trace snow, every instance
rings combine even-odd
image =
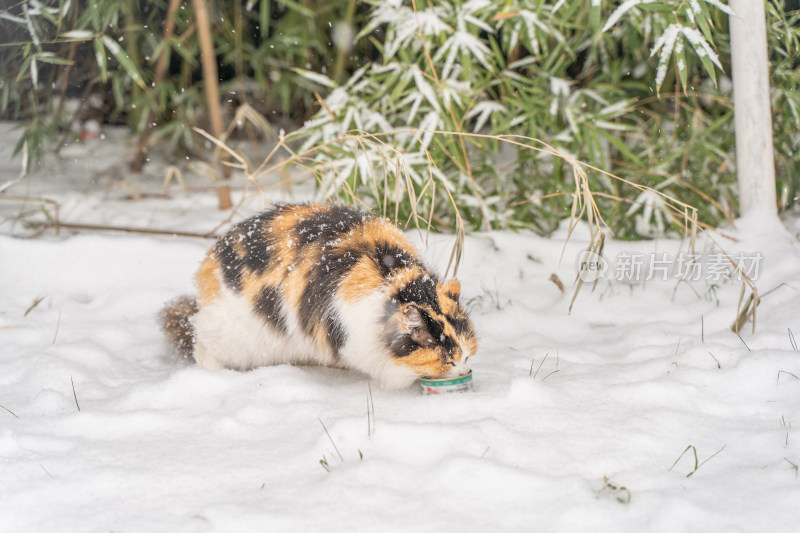
[[[741,340],[730,331],[741,285],[648,280],[630,284],[602,279],[593,294],[587,286],[567,315],[576,258],[587,244],[588,232],[580,225],[562,253],[566,228],[547,240],[528,233],[493,232],[468,236],[459,278],[481,341],[473,366],[475,391],[441,397],[420,395],[416,389],[388,393],[358,373],[317,367],[275,366],[246,372],[201,370],[167,352],[154,316],[166,301],[192,290],[192,276],[212,240],[153,235],[97,232],[48,231],[35,238],[17,218],[22,205],[8,201],[0,203],[0,438],[0,531],[260,531],[264,530],[389,531],[520,531],[794,531],[798,520],[800,445],[800,354],[793,349],[788,331],[800,336],[798,220],[789,220],[786,229],[758,212],[723,232],[735,241],[716,235],[730,254],[760,252],[764,257],[756,281],[762,296],[755,334],[748,323]],[[128,199],[107,171],[126,150],[124,137],[107,130],[105,142],[73,148],[70,160],[50,161],[50,168],[5,192],[57,199],[63,221],[206,232],[230,215],[214,210],[214,190],[185,193],[173,188],[167,198]],[[608,239],[604,254],[611,262],[622,253],[685,253],[688,244],[676,238],[632,243]],[[447,264],[453,237],[433,234],[422,253],[441,273]],[[161,189],[158,162],[138,182],[145,193]],[[245,203],[236,221],[260,208],[260,198]],[[0,144],[0,161],[10,161],[7,128]],[[4,177],[18,175],[18,159],[0,168]],[[565,295],[548,279],[555,272],[567,287]],[[186,175],[189,186],[205,184],[200,178]],[[301,186],[293,194],[310,198]]]

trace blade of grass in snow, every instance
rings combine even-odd
[[[55,344],[58,334],[60,326],[61,315],[61,311],[59,313],[55,330],[51,345],[52,344]]]
[[[331,436],[326,427],[322,421],[320,417],[319,419],[318,419],[324,430],[335,450],[341,461],[343,461],[343,458]]]
[[[689,477],[695,472],[703,465],[723,451],[726,447],[728,445],[723,445],[721,448],[706,459],[699,464],[695,470],[686,476]]]
[[[560,371],[559,369],[555,369],[550,373],[545,376],[541,381],[542,382],[552,375]]]
[[[797,479],[798,475],[798,464],[795,463],[786,458],[783,459],[790,464],[794,470],[795,472],[795,476]]]
[[[698,467],[698,461],[696,448],[692,445],[688,445],[686,448],[679,456],[668,470],[671,471],[677,464],[684,455],[690,450],[692,450],[694,457],[694,467],[693,471],[696,471]]]
[[[375,424],[374,415],[374,405],[373,398],[371,390],[371,385],[368,381],[367,413],[368,435],[369,438],[374,432],[374,422]]]
[[[768,291],[762,295],[762,298],[765,297],[773,292],[778,289],[782,287],[786,286],[786,284],[785,282],[781,282],[780,284],[773,288]]]
[[[12,415],[16,418],[19,418],[16,414],[9,409],[2,405],[0,405],[0,407]]]
[[[44,297],[37,297],[24,313],[23,317],[24,316],[28,316],[29,313],[33,310],[43,301]]]
[[[674,467],[686,453],[687,451],[692,450],[694,457],[694,466],[693,470],[689,472],[686,476],[687,478],[692,476],[701,466],[720,453],[724,450],[727,445],[725,445],[702,462],[698,462],[697,449],[692,445],[688,445],[687,447],[680,455],[673,464],[667,471],[671,471]]]
[[[374,434],[375,425],[375,421],[374,402],[370,384],[368,381],[368,386],[370,401],[372,425],[372,431]]]
[[[781,426],[786,429],[785,438],[785,447],[788,447],[788,441],[789,433],[788,429],[790,425],[788,427],[783,414],[781,417]]]
[[[533,376],[534,380],[538,374],[539,371],[546,360],[549,354],[549,351],[545,356],[537,369],[535,374]]]
[[[701,343],[704,343],[704,315],[701,315]]]
[[[76,405],[77,408],[80,413],[81,410],[78,401],[75,389],[74,382],[72,376],[70,377],[71,381],[74,398]]]
[[[739,338],[746,348],[747,348],[748,352],[751,351],[751,350],[747,344],[741,336],[737,332],[737,337]]]

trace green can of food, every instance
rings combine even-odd
[[[421,388],[422,395],[430,395],[460,392],[465,392],[473,389],[472,370],[469,373],[463,376],[452,378],[439,379],[427,378],[421,378],[419,381]]]

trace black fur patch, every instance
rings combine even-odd
[[[416,265],[421,266],[420,261],[415,257],[405,250],[395,245],[388,243],[376,243],[374,250],[365,250],[365,253],[373,255],[376,262],[383,277],[387,278],[395,271],[406,267],[410,265]]]
[[[344,343],[344,331],[332,315],[331,304],[343,278],[349,273],[360,257],[359,255],[349,251],[342,253],[323,253],[319,261],[310,269],[299,307],[299,315],[301,327],[307,334],[311,335],[315,324],[325,323],[331,343],[331,347],[336,353]]]
[[[299,237],[301,245],[307,245],[319,240],[324,244],[330,241],[335,241],[340,235],[348,232],[353,228],[363,224],[368,215],[357,210],[343,206],[336,206],[307,216],[295,224],[295,230]]]
[[[260,292],[255,303],[255,309],[261,316],[265,318],[267,322],[277,330],[285,334],[287,330],[285,318],[281,311],[282,309],[281,293],[279,288],[275,287],[264,287]]]
[[[403,287],[398,290],[397,295],[398,300],[404,303],[409,303],[428,304],[436,313],[441,313],[436,290],[436,280],[431,274],[427,274],[422,277],[410,281]]]
[[[220,263],[225,283],[236,292],[241,292],[242,286],[241,272],[244,266],[244,262],[238,258],[234,248],[234,242],[239,238],[235,230],[230,232],[218,241],[214,248],[214,252]]]
[[[444,339],[440,342],[443,349],[440,353],[443,361],[446,362],[452,358],[455,352],[457,345],[454,339],[448,336],[444,336]]]
[[[246,249],[246,253],[244,261],[247,268],[251,271],[260,274],[264,272],[268,267],[272,259],[270,252],[271,247],[274,243],[274,239],[270,237],[267,228],[272,221],[280,212],[278,208],[261,214],[242,222],[239,226],[244,238],[243,243]]]
[[[442,344],[442,341],[444,326],[424,311],[420,309],[420,315],[423,321],[425,327],[430,334],[436,344]],[[445,340],[449,339],[447,336]]]
[[[271,260],[270,249],[274,241],[268,235],[267,228],[271,221],[281,213],[283,206],[278,206],[273,209],[250,218],[238,224],[221,239],[216,244],[214,250],[220,262],[225,282],[228,286],[237,292],[242,292],[242,273],[245,268],[252,272],[260,274],[267,269]],[[238,257],[237,248],[243,248],[245,252],[244,257]]]
[[[447,320],[452,326],[455,331],[458,335],[462,335],[470,330],[470,324],[467,318],[454,317],[449,315],[446,315]]]

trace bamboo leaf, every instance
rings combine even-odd
[[[61,34],[60,36],[62,39],[78,41],[85,41],[90,39],[94,37],[94,33],[87,30],[72,30]]]
[[[107,58],[105,48],[102,39],[98,37],[98,38],[93,39],[93,43],[95,52],[95,59],[99,68],[101,81],[104,83],[108,80]]]
[[[124,50],[120,47],[118,43],[108,35],[102,35],[102,41],[106,48],[119,63],[134,82],[142,88],[146,88],[146,86],[139,70]]]

